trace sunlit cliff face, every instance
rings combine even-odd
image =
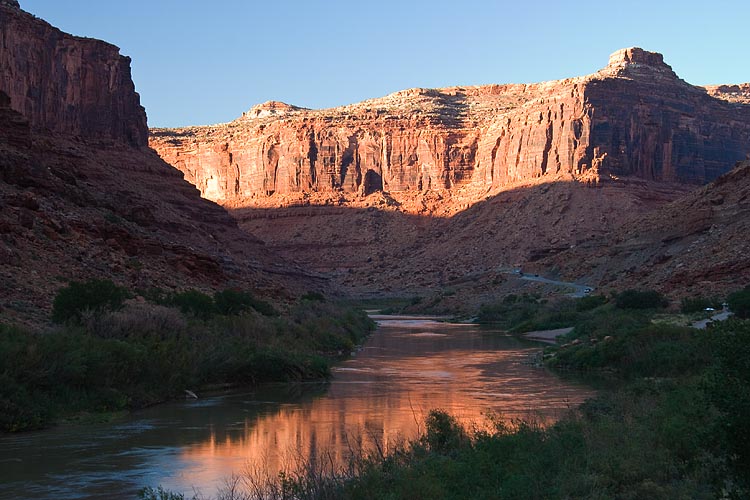
[[[337,370],[327,395],[303,407],[290,405],[270,413],[254,416],[230,426],[216,426],[207,441],[188,447],[181,456],[191,469],[191,478],[200,483],[200,475],[216,477],[214,470],[263,471],[274,478],[279,470],[295,470],[300,461],[315,460],[323,467],[343,467],[351,457],[363,452],[388,452],[405,439],[416,435],[430,409],[438,408],[446,410],[467,425],[487,425],[487,412],[498,414],[505,420],[532,416],[545,422],[553,420],[568,406],[578,403],[587,395],[524,363],[529,354],[528,348],[509,338],[486,337],[475,331],[431,324],[418,323],[406,333],[385,328],[374,338],[371,345]],[[515,349],[500,351],[494,350],[498,341],[515,343]]]

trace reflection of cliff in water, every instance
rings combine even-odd
[[[335,466],[344,463],[351,450],[367,449],[376,441],[384,451],[390,451],[399,439],[413,437],[430,409],[441,408],[457,416],[463,423],[480,422],[488,410],[510,419],[537,413],[543,418],[552,419],[590,395],[592,390],[523,363],[539,346],[492,331],[486,331],[470,325],[449,325],[416,318],[382,321],[381,326],[354,357],[336,367],[331,384],[268,385],[249,391],[215,395],[199,394],[200,399],[175,401],[136,412],[116,422],[57,428],[42,432],[0,437],[0,497],[21,499],[52,498],[114,498],[135,498],[138,488],[161,485],[192,498],[194,487],[210,497],[229,475],[255,469],[274,477],[281,468],[295,468],[297,459],[309,460],[322,456]]]
[[[402,321],[394,328],[385,324],[358,355],[335,370],[335,377],[326,396],[304,405],[283,405],[278,411],[248,419],[230,430],[214,429],[207,441],[189,446],[182,454],[182,459],[194,465],[195,473],[208,475],[217,468],[240,470],[265,468],[272,476],[277,471],[294,466],[297,459],[314,459],[322,454],[336,464],[344,465],[353,450],[370,449],[375,442],[386,452],[403,439],[414,437],[430,409],[437,408],[446,410],[467,424],[484,424],[484,415],[491,411],[507,419],[530,417],[550,421],[571,405],[578,405],[590,392],[525,363],[533,346],[495,332],[483,333],[471,326],[419,321]]]

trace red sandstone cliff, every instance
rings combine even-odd
[[[632,47],[612,54],[608,66],[593,75],[545,83],[435,89],[413,89],[343,107],[324,110],[308,110],[274,102],[258,105],[233,123],[215,126],[151,130],[150,145],[168,162],[180,169],[205,197],[234,206],[252,205],[273,193],[336,192],[368,194],[374,191],[423,191],[472,187],[482,192],[534,178],[595,180],[602,176],[632,175],[649,180],[700,184],[713,180],[750,152],[750,106],[738,99],[726,99],[726,92],[692,86],[679,79],[659,54]]]
[[[19,8],[17,2],[3,1],[0,6],[0,90],[10,97],[11,107],[27,118],[34,129],[51,131],[80,136],[88,139],[116,141],[138,146],[146,146],[148,131],[145,112],[131,78],[130,59],[119,54],[119,49],[111,44],[98,40],[68,35]]]

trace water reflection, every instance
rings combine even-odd
[[[207,495],[213,493],[229,473],[261,468],[272,474],[294,464],[297,458],[323,454],[334,463],[344,463],[352,451],[376,441],[386,452],[403,439],[414,436],[431,408],[445,409],[466,423],[481,422],[489,410],[507,418],[526,417],[532,414],[549,419],[590,395],[590,390],[523,363],[536,346],[501,334],[484,332],[467,325],[451,325],[415,318],[381,319],[381,326],[357,355],[336,368],[331,385],[269,386],[257,391],[225,395],[164,405],[137,413],[121,424],[61,429],[0,439],[0,497],[23,498],[101,498],[132,497],[134,491],[145,485],[159,485],[192,495],[194,486]]]
[[[467,424],[482,425],[486,412],[491,411],[508,418],[555,419],[563,409],[580,402],[588,393],[579,386],[569,384],[548,373],[525,364],[531,346],[510,337],[484,333],[464,325],[452,325],[411,319],[382,322],[380,331],[357,356],[335,369],[335,377],[326,397],[313,400],[309,405],[289,405],[272,414],[246,421],[241,432],[215,431],[209,440],[186,448],[181,457],[208,478],[215,469],[265,468],[272,473],[294,465],[297,457],[315,457],[325,450],[327,458],[338,464],[346,462],[352,452],[376,442],[386,453],[404,439],[415,436],[429,410],[435,408],[445,409]]]

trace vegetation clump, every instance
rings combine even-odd
[[[171,294],[163,303],[169,306],[174,306],[180,309],[184,314],[191,315],[202,320],[207,320],[214,316],[216,309],[214,299],[210,296],[197,290],[188,290],[186,291]]]
[[[110,280],[101,280],[95,279],[84,282],[74,281],[59,291],[55,298],[53,303],[52,320],[57,323],[75,322],[79,324],[86,311],[97,312],[120,309],[125,301],[130,295],[127,289],[118,286]]]
[[[301,298],[301,300],[305,301],[322,302],[326,302],[326,298],[323,294],[318,292],[311,291],[304,294]]]
[[[666,307],[668,303],[667,299],[657,291],[651,290],[631,290],[623,291],[615,296],[615,306],[621,309],[653,309]]]
[[[735,292],[729,295],[727,302],[731,311],[740,318],[746,319],[750,318],[750,286],[743,288],[743,290]]]
[[[254,310],[265,316],[279,316],[278,311],[268,302],[253,296],[250,292],[246,291],[231,289],[227,289],[214,294],[214,302],[218,313],[225,316],[241,314],[250,310]]]
[[[281,317],[271,305],[245,292],[223,291],[212,297],[196,290],[170,294],[154,290],[147,294],[153,302],[124,301],[129,292],[109,282],[95,281],[63,287],[55,301],[56,320],[66,323],[50,332],[31,332],[0,324],[0,431],[18,431],[44,427],[61,418],[83,411],[110,411],[147,406],[179,395],[187,388],[198,388],[211,385],[251,385],[268,381],[296,381],[329,377],[332,360],[362,341],[375,325],[363,312],[333,303],[302,301],[292,307]]]
[[[680,309],[682,313],[689,314],[713,309],[717,310],[722,308],[722,301],[715,297],[710,297],[696,296],[694,297],[686,297],[681,300],[681,307]]]
[[[478,322],[484,324],[491,324],[509,329],[524,322],[533,320],[544,304],[538,295],[523,294],[523,295],[510,294],[504,297],[500,302],[481,305],[478,317]]]

